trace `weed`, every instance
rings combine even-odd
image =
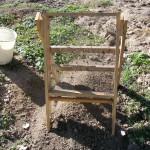
[[[145,74],[149,72],[150,68],[150,59],[148,55],[143,53],[137,53],[130,55],[127,59],[124,66],[123,67],[123,82],[125,85],[129,85],[133,83],[138,76],[142,73],[144,73]]]
[[[100,0],[100,1],[103,6],[107,6],[112,5],[112,4],[111,0]]]
[[[3,26],[10,26],[14,24],[14,20],[18,19],[17,18],[17,16],[12,14],[7,14],[5,15],[0,15],[0,25]]]
[[[25,57],[28,63],[28,64],[32,64],[35,68],[41,71],[43,70],[44,60],[43,47],[38,39],[39,39],[37,29],[34,22],[34,17],[24,19],[22,22],[19,22],[13,26],[13,29],[17,32],[18,36],[16,44],[16,50]],[[98,45],[104,42],[104,39],[92,34],[91,36],[88,36],[89,31],[74,24],[74,18],[65,18],[61,17],[63,18],[59,18],[56,26],[52,26],[51,31],[51,45],[92,45],[94,40],[96,45]],[[8,5],[4,5],[2,6],[3,8],[12,7],[22,7],[20,6],[29,7],[40,11],[55,12],[67,12],[71,11],[78,12],[86,11],[87,9],[88,8],[82,5],[78,6],[73,4],[67,5],[63,8],[50,8],[45,6],[41,4],[26,3],[22,3],[19,1],[15,1],[17,2]],[[75,55],[73,54],[54,54],[54,59],[56,63],[67,63],[75,57]],[[19,18],[11,17],[9,15],[2,17],[7,19],[8,20],[6,25],[9,24],[14,24],[14,20]],[[18,66],[13,61],[8,65],[13,69]],[[65,26],[63,23],[65,20]]]
[[[144,92],[144,95],[140,95],[139,92],[142,90],[146,91],[146,89],[148,86],[149,85],[144,85],[144,81],[140,84],[139,85],[136,81],[139,76],[149,73],[150,67],[150,59],[148,55],[143,53],[136,53],[131,55],[127,58],[127,59],[123,68],[123,82],[125,86],[129,88],[130,89],[124,88],[125,89],[123,93],[124,93],[131,98],[129,100],[126,104],[126,113],[128,117],[128,122],[129,126],[133,126],[135,128],[134,129],[133,133],[128,136],[130,141],[139,145],[142,144],[144,144],[150,137],[148,133],[150,132],[150,127],[145,125],[146,124],[149,122],[150,122],[150,93],[147,89],[147,92]]]
[[[68,11],[79,12],[84,12],[88,10],[89,9],[85,6],[83,5],[77,6],[79,5],[69,4],[71,5],[67,5],[64,10],[64,11]]]
[[[0,86],[2,86],[5,80],[5,76],[0,70]]]
[[[12,124],[14,124],[15,118],[13,114],[8,114],[10,113],[4,115],[0,115],[0,129],[9,129],[9,126]]]
[[[88,9],[87,7],[82,5],[78,6],[73,4],[67,5],[65,6],[67,7],[61,8],[56,7],[50,8],[38,3],[25,3],[17,1],[18,2],[15,2],[11,4],[5,4],[1,6],[2,8],[0,9],[4,9],[14,7],[29,7],[33,9],[36,9],[37,11],[44,12],[67,12],[71,11],[80,12],[88,10]]]
[[[130,141],[130,142],[138,144],[140,143],[143,144],[147,142],[148,140],[149,142],[150,137],[150,133],[149,135],[150,131],[150,126],[148,125],[149,126],[144,126],[144,124],[140,123],[139,122],[135,128],[134,126],[134,132],[133,133],[129,135]]]
[[[57,21],[53,19],[52,21],[50,34],[51,38],[51,42],[50,40],[51,45],[99,45],[104,42],[104,38],[102,38],[92,34],[88,35],[89,31],[79,26],[74,24],[74,18],[68,17],[59,17]],[[38,70],[42,71],[43,69],[44,61],[43,46],[42,46],[40,41],[35,39],[39,39],[37,29],[35,25],[34,20],[33,18],[27,18],[21,23],[16,25],[15,30],[17,31],[18,35],[16,46],[17,51],[23,55],[27,60],[29,64],[30,63],[33,64]],[[74,58],[76,58],[76,54],[65,54],[67,53],[61,54],[55,53],[54,55],[54,59],[56,63],[63,63],[61,64],[67,63]]]
[[[80,0],[81,2],[82,3],[87,6],[90,7],[96,7],[101,5],[105,6],[109,6],[112,5],[112,1],[110,0],[93,0],[95,1],[87,0]]]
[[[0,135],[0,146],[3,146],[1,145],[6,144],[7,140],[3,135]]]

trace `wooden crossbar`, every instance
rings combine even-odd
[[[50,13],[44,13],[44,15],[51,17],[66,16],[77,16],[75,17],[82,16],[87,16],[91,17],[98,16],[117,16],[117,13],[113,12],[115,13],[111,13],[97,12],[83,12],[85,13],[79,12],[73,12],[75,13],[70,12],[64,13],[66,12],[62,13],[64,12],[52,12]]]
[[[59,90],[55,89],[51,89],[50,91],[49,89],[49,95],[52,97],[56,97],[60,96],[67,97],[78,97],[82,98],[80,97],[89,98],[94,98],[92,99],[97,98],[102,98],[106,99],[105,98],[109,99],[112,98],[112,99],[114,98],[114,94],[112,93],[104,92],[100,92],[86,91],[78,90],[74,90],[60,89],[61,90],[57,89]]]
[[[62,101],[67,102],[65,101],[72,102],[78,102],[91,103],[91,102],[94,103],[109,103],[109,104],[113,103],[113,99],[97,99],[93,98],[95,99],[88,98],[90,99],[85,98],[87,99],[83,98],[75,98],[61,97],[51,97],[51,101]]]
[[[88,66],[74,65],[64,65],[58,64],[60,65],[56,64],[52,64],[52,68],[55,68],[56,70],[67,71],[102,71],[113,72],[115,67],[113,66]]]
[[[80,52],[89,53],[111,53],[115,54],[115,49],[117,48],[113,47],[110,47],[106,46],[108,47],[104,46],[106,47],[98,46],[51,46],[50,48],[52,53],[57,52],[57,53],[70,52],[76,53]]]

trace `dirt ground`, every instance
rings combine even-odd
[[[52,128],[51,132],[47,132],[45,124],[45,111],[44,88],[43,74],[38,73],[32,68],[22,62],[22,58],[19,56],[14,56],[14,60],[17,64],[16,68],[12,70],[9,66],[0,66],[1,72],[5,74],[5,85],[0,98],[4,99],[9,92],[9,100],[6,110],[8,110],[16,116],[15,128],[13,129],[14,133],[11,133],[12,138],[11,142],[6,145],[6,149],[12,146],[18,139],[22,139],[21,143],[26,149],[37,150],[114,150],[126,150],[128,146],[129,142],[126,136],[121,136],[121,130],[125,130],[126,116],[124,113],[124,109],[121,107],[126,98],[119,89],[119,95],[117,109],[116,137],[111,137],[111,105],[107,105],[84,103],[78,103],[54,102],[52,108],[52,117],[51,115]],[[126,54],[136,51],[145,50],[148,54],[150,51],[150,46],[149,48],[150,40],[150,22],[149,18],[150,14],[150,2],[142,0],[140,1],[132,0],[124,1],[118,0],[114,6],[108,9],[113,10],[113,7],[118,7],[124,10],[128,10],[130,17],[127,36],[127,43]],[[75,85],[84,85],[95,91],[106,91],[111,92],[113,84],[112,82],[113,74],[109,73],[101,73],[95,72],[94,74],[90,72],[82,72],[78,73],[74,72],[70,72],[69,74],[64,73],[62,76],[62,81]],[[112,56],[104,54],[97,55],[97,56],[89,54],[82,62],[80,60],[72,62],[74,64],[80,63],[87,64],[91,63],[95,64],[111,64],[114,60]],[[51,6],[61,6],[65,5],[66,1],[44,1],[40,0],[36,3],[40,3]],[[93,23],[93,26],[87,26],[88,30],[92,27],[96,30],[91,32],[98,33],[98,23]],[[19,10],[8,10],[13,12],[20,13],[25,11],[23,8]],[[22,128],[22,127],[27,122],[31,126],[26,130]],[[10,0],[2,0],[0,4],[13,2]],[[33,13],[34,11],[28,8],[25,13]],[[96,10],[106,9],[101,6]],[[81,20],[78,24],[83,25]],[[139,13],[139,17],[134,17]],[[103,33],[108,33],[104,29]],[[27,0],[27,2],[31,2],[31,0]],[[76,5],[79,2],[75,1]],[[89,20],[93,22],[96,21],[94,20]],[[73,3],[73,0],[70,2]]]

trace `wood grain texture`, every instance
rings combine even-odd
[[[51,46],[51,50],[53,54],[55,52],[59,53],[70,52],[77,53],[81,52],[88,53],[111,53],[115,54],[115,47],[110,47],[106,46],[108,47],[96,46]]]
[[[120,15],[121,15],[119,11],[116,19],[116,53],[115,66],[115,70],[114,77],[115,75],[114,84],[114,101],[112,107],[113,107],[112,110],[112,135],[115,135],[115,130],[116,114],[116,108],[117,102],[118,90],[117,92],[118,84],[118,70],[119,54],[119,50],[120,30],[121,26],[120,25],[121,21],[120,20]]]
[[[44,32],[44,65],[45,81],[45,96],[46,106],[46,110],[47,130],[50,131],[50,120],[51,108],[49,99],[50,99],[48,92],[48,90],[51,86],[50,75],[51,77],[50,66],[50,54],[51,56],[50,51],[50,36],[49,31],[50,29],[49,24],[50,26],[49,22],[49,18],[47,16],[43,15],[42,17],[43,17],[44,24],[43,28]]]
[[[43,45],[44,43],[44,39],[43,26],[43,19],[40,12],[37,12],[36,15],[35,20],[38,31],[39,32],[40,38],[42,42]]]
[[[127,21],[123,21],[123,28],[122,26],[123,30],[122,34],[121,47],[120,57],[119,66],[120,70],[118,74],[118,85],[119,85],[121,74],[122,67],[123,63],[123,57],[125,46],[126,35],[127,29]]]
[[[114,72],[114,68],[116,67],[112,66],[88,66],[74,65],[63,65],[53,64],[52,67],[53,68],[57,69],[55,70],[68,71],[103,71],[106,72],[104,71],[110,72]]]
[[[63,16],[77,16],[75,17],[82,16],[91,16],[89,17],[96,16],[117,16],[117,13],[113,12],[115,13],[111,12],[113,13],[99,12],[83,12],[85,13],[79,12],[73,12],[75,13],[69,12],[66,13],[62,12],[52,12],[48,13],[45,13],[45,15],[50,17]]]
[[[51,101],[60,101],[73,102],[77,102],[92,103],[110,103],[108,104],[113,103],[113,99],[94,99],[80,98],[70,98],[64,97],[66,98],[62,97],[51,97]]]
[[[67,97],[80,97],[91,98],[95,99],[93,98],[104,98],[102,99],[108,98],[106,99],[114,98],[114,94],[113,93],[103,92],[98,92],[88,91],[76,90],[60,89],[55,90],[57,89],[52,89],[50,90],[49,91],[49,95],[52,97],[56,97],[60,96]]]

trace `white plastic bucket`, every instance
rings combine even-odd
[[[13,51],[17,36],[17,33],[15,31],[5,27],[0,27],[0,65],[4,65],[8,63],[12,60],[13,56]]]

